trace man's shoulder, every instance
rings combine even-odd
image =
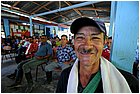
[[[51,47],[51,43],[50,45],[47,41],[46,44],[46,46],[49,47]]]
[[[71,70],[72,69],[72,65],[71,67],[69,67],[63,70],[61,76],[66,77],[64,78],[68,78]]]
[[[62,50],[62,46],[61,45],[57,47],[57,51]]]
[[[46,45],[50,45],[47,41],[46,43],[45,41]]]
[[[130,73],[120,69],[118,69],[122,75],[123,75],[127,82],[132,92],[135,93],[139,92],[139,81],[138,80],[135,76]]]
[[[128,72],[118,68],[118,69],[125,78],[128,77],[134,79],[136,79],[132,74]]]
[[[70,48],[72,48],[72,46],[68,44],[66,46]]]
[[[56,47],[61,48],[62,48],[62,45],[60,45]]]
[[[73,51],[73,49],[71,45],[67,44],[66,47],[67,50]]]
[[[70,73],[70,72],[72,68],[72,67],[73,66],[69,67],[63,70],[62,72],[65,73]]]

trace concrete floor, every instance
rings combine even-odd
[[[4,60],[3,64],[2,62],[1,65],[1,93],[24,93],[26,88],[27,88],[27,83],[25,79],[25,77],[23,77],[22,86],[23,87],[15,88],[10,88],[6,86],[13,84],[11,83],[14,83],[14,80],[10,79],[7,77],[6,76],[12,73],[13,73],[17,66],[17,64],[16,64],[14,59],[12,60],[9,58],[8,60]],[[34,90],[33,88],[32,93],[55,93],[55,92],[57,85],[58,80],[60,75],[60,72],[53,72],[53,81],[49,84],[46,83],[46,76],[44,70],[43,72],[40,66],[38,73],[38,80],[36,83],[34,80],[35,85]],[[32,73],[33,78],[35,81],[35,70],[33,70]]]

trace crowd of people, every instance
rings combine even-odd
[[[78,93],[86,92],[84,93],[99,92],[104,92],[108,93],[115,92],[115,93],[120,92],[138,92],[138,80],[130,74],[126,72],[116,68],[112,63],[111,65],[110,54],[112,41],[112,37],[106,37],[106,30],[105,26],[103,22],[99,22],[88,18],[83,17],[76,20],[72,23],[71,27],[71,31],[74,35],[70,43],[66,35],[62,35],[60,40],[59,37],[56,37],[51,39],[47,36],[43,35],[39,37],[34,36],[32,37],[24,37],[26,36],[18,37],[16,36],[12,38],[9,36],[5,39],[2,38],[2,43],[1,47],[2,51],[6,49],[11,50],[9,49],[13,49],[16,51],[17,55],[15,58],[16,64],[17,62],[17,67],[14,73],[6,76],[11,79],[15,79],[14,83],[8,86],[9,87],[20,87],[24,74],[28,84],[27,88],[24,92],[31,92],[34,86],[34,83],[32,77],[31,71],[35,69],[38,65],[43,63],[46,62],[45,70],[47,75],[47,83],[49,84],[52,80],[52,71],[56,68],[60,68],[62,71],[57,87],[56,92],[60,93],[64,93],[66,92],[71,93],[75,93],[80,92]],[[7,46],[11,48],[7,48],[4,46]]]
[[[17,55],[15,58],[16,64],[17,62],[17,67],[13,73],[9,75],[6,76],[11,79],[15,79],[14,83],[8,86],[9,87],[20,87],[22,80],[24,74],[28,84],[26,91],[25,89],[25,92],[31,92],[33,87],[34,87],[34,84],[32,79],[31,70],[35,69],[37,66],[38,65],[44,62],[46,62],[47,66],[46,67],[47,81],[49,84],[52,80],[52,72],[55,67],[60,67],[62,70],[72,65],[70,61],[74,61],[76,59],[76,55],[73,49],[73,47],[71,47],[67,37],[66,35],[62,35],[60,41],[59,37],[56,37],[52,39],[50,39],[46,36],[44,35],[40,37],[39,38],[34,36],[32,37],[21,37],[21,39],[16,37],[12,44],[11,41],[9,42],[11,45],[8,45],[16,51]],[[8,36],[8,40],[11,40],[10,36]],[[3,49],[5,45],[2,45],[2,49]],[[3,44],[8,42],[3,41]],[[13,45],[17,45],[15,46],[11,46]],[[47,61],[51,61],[51,63],[49,62]],[[17,41],[19,42],[16,42]]]

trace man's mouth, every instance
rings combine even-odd
[[[87,49],[79,49],[78,51],[79,53],[84,55],[95,54],[96,52],[91,49],[85,50]]]

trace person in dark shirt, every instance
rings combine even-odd
[[[58,93],[105,93],[124,93],[139,92],[139,87],[138,80],[131,74],[122,70],[118,69],[110,62],[101,56],[102,54],[106,32],[105,24],[104,23],[100,21],[96,21],[92,19],[84,17],[75,20],[72,24],[70,30],[71,28],[71,33],[75,34],[74,35],[74,45],[77,58],[72,67],[70,67],[64,70],[61,74],[61,76],[58,82],[57,88],[56,91]]]

